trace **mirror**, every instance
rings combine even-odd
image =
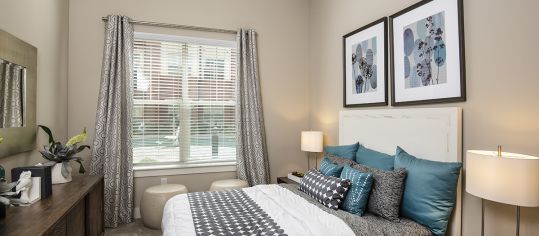
[[[33,150],[35,148],[36,130],[36,88],[37,66],[37,48],[0,29],[0,135],[4,140],[0,145],[0,157],[10,156],[19,153]]]
[[[26,68],[25,67],[0,58],[0,128],[7,128],[24,127],[25,97],[24,99],[25,91]]]

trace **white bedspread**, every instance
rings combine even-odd
[[[260,185],[243,189],[248,196],[252,199],[283,229],[285,234],[292,236],[299,235],[324,235],[353,236],[354,234],[351,228],[339,218],[323,211],[290,191],[277,185]],[[196,235],[187,194],[181,194],[170,199],[166,204],[164,210],[162,225],[163,232],[165,236],[180,236]]]

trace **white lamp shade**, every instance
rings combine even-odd
[[[323,150],[323,133],[319,131],[302,131],[301,134],[301,149],[302,151],[311,152],[322,152]]]
[[[466,191],[469,193],[478,197],[493,201],[512,205],[528,207],[539,207],[539,158],[532,156],[503,152],[500,158],[495,151],[476,151],[472,150],[467,152],[466,159]]]

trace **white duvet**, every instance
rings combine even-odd
[[[323,211],[316,206],[312,204],[288,190],[277,185],[259,185],[252,187],[243,189],[246,194],[252,199],[283,229],[285,234],[292,236],[299,235],[322,235],[326,236],[331,235],[345,236],[354,234],[351,228],[339,218]],[[163,234],[166,236],[184,236],[196,235],[187,194],[181,194],[170,199],[166,204],[164,210],[162,224]]]

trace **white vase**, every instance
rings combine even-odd
[[[52,184],[58,184],[67,183],[72,181],[72,177],[71,172],[72,174],[72,168],[70,164],[69,163],[67,164],[68,176],[66,177],[65,178],[62,174],[62,163],[56,163],[52,168],[51,172]]]

